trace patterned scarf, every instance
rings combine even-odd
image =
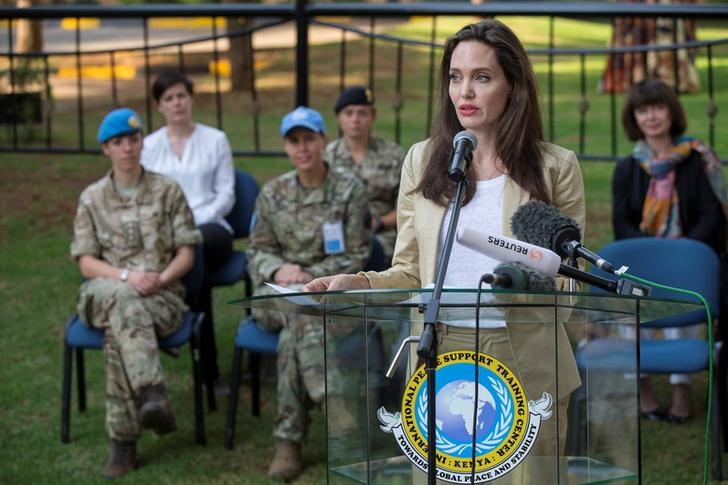
[[[674,187],[675,177],[675,167],[687,159],[693,150],[699,153],[703,162],[705,172],[710,184],[711,188],[723,206],[724,212],[728,215],[722,167],[719,159],[709,146],[692,137],[679,137],[675,141],[669,156],[661,159],[656,157],[649,145],[643,140],[638,141],[632,154],[645,172],[651,176],[646,197],[643,206],[640,228],[642,232],[657,237],[678,238],[684,236],[679,216],[679,195]]]

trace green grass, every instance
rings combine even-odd
[[[104,431],[103,371],[100,352],[87,352],[87,382],[89,409],[84,415],[72,410],[71,443],[63,446],[59,441],[61,364],[63,324],[72,311],[80,274],[68,254],[72,220],[80,189],[105,174],[109,162],[101,156],[1,154],[0,165],[0,327],[3,331],[0,347],[4,365],[0,366],[0,452],[3,458],[0,470],[1,483],[101,483],[100,472],[108,452],[108,440]],[[274,389],[270,384],[264,387],[262,418],[256,419],[249,414],[249,388],[246,380],[240,396],[236,449],[228,452],[222,446],[226,401],[220,401],[218,412],[206,415],[208,446],[201,448],[194,445],[189,357],[186,352],[178,359],[163,358],[180,430],[174,436],[158,438],[146,433],[139,446],[146,465],[125,481],[132,483],[159,481],[163,483],[267,483],[265,471],[272,452],[271,426],[274,413]],[[676,484],[697,483],[701,475],[706,383],[702,374],[696,381],[693,396],[694,419],[682,427],[650,422],[643,425],[643,451],[644,483]],[[271,63],[258,74],[262,146],[266,149],[279,149],[278,123],[282,114],[292,106],[293,53],[287,50],[262,53]],[[587,207],[586,245],[594,249],[611,240],[611,163],[583,162]],[[424,137],[428,51],[407,47],[405,55],[402,145],[408,145]],[[555,71],[556,141],[577,150],[579,83],[574,59],[558,59]],[[323,110],[332,135],[335,126],[330,107],[338,87],[338,46],[321,46],[311,50],[312,105]],[[608,116],[610,97],[594,93],[604,63],[601,58],[588,61],[588,135],[586,151],[609,154],[611,146]],[[215,291],[216,330],[223,374],[228,376],[234,333],[243,311],[226,303],[243,295],[242,285]],[[378,133],[388,137],[393,133],[394,67],[395,50],[377,42]],[[252,103],[247,95],[224,94],[224,126],[235,148],[252,148]],[[610,25],[558,19],[557,46],[605,46]],[[300,483],[321,483],[325,476],[321,414],[315,411],[310,445],[305,448],[308,467]],[[54,138],[59,146],[76,144],[75,105],[59,103]],[[289,168],[286,159],[236,159],[236,164],[263,182]],[[547,25],[542,19],[506,18],[529,47],[543,47]],[[366,82],[366,43],[350,40],[346,83]],[[703,113],[706,97],[704,92],[682,98],[690,117],[690,133],[704,138],[708,128]],[[86,143],[92,147],[96,125],[107,108],[106,101],[86,104]],[[201,81],[195,109],[199,120],[214,123],[214,99]],[[728,91],[728,61],[720,57],[716,63],[716,96],[724,100]],[[429,38],[429,20],[417,19],[397,27],[396,33]],[[122,102],[143,110],[138,84],[123,86]],[[439,19],[438,40],[455,30],[469,19]],[[543,94],[546,88],[546,60],[534,59]],[[727,28],[711,26],[706,37],[728,37]],[[665,403],[669,389],[665,379],[657,378],[658,392]],[[720,135],[716,149],[725,157],[728,152],[728,140]],[[716,126],[726,126],[728,110],[720,110]],[[618,153],[627,153],[630,147],[619,134]],[[0,132],[0,145],[9,145],[8,130]],[[700,75],[705,79],[705,63],[699,59]],[[155,127],[162,122],[155,114]]]

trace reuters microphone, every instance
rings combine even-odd
[[[499,261],[510,262],[519,262],[550,277],[554,277],[559,271],[561,264],[561,258],[553,251],[514,239],[486,232],[467,226],[458,228],[457,241],[464,246],[477,252]]]

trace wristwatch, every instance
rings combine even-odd
[[[122,282],[126,282],[128,279],[130,272],[131,271],[127,268],[124,268],[120,274],[120,276],[119,277]]]

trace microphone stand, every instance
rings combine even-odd
[[[567,262],[565,266],[568,268],[573,268],[577,270],[579,269],[575,250],[569,246],[568,251],[568,257]],[[577,291],[576,280],[570,276],[569,285],[569,291],[573,293]]]
[[[424,320],[424,328],[418,344],[417,353],[420,358],[424,359],[426,368],[428,397],[428,421],[427,425],[428,445],[428,485],[435,485],[437,476],[436,467],[436,384],[437,351],[436,324],[438,319],[442,289],[456,231],[461,206],[464,199],[467,182],[463,171],[456,173],[450,172],[450,177],[458,183],[457,192],[454,200],[453,209],[439,263],[433,293],[431,298],[426,305]]]

